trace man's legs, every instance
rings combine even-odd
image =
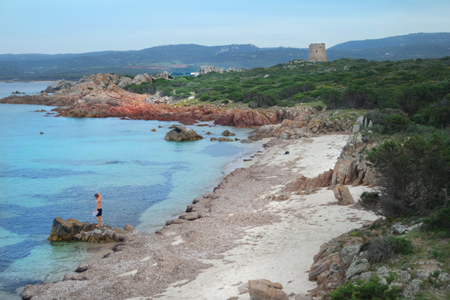
[[[103,221],[101,216],[97,216],[98,226],[97,224],[98,227],[103,226]]]

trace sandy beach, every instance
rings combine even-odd
[[[349,135],[323,135],[315,138],[294,140],[272,140],[267,143],[268,147],[239,169],[226,176],[213,192],[194,199],[195,204],[187,208],[189,212],[176,219],[168,221],[168,225],[153,234],[134,232],[126,241],[115,246],[115,252],[107,255],[102,259],[90,263],[87,271],[70,274],[71,280],[31,287],[25,290],[34,299],[167,299],[251,299],[244,286],[249,280],[266,279],[281,283],[287,295],[304,294],[316,287],[316,283],[308,281],[308,272],[321,245],[333,238],[376,219],[375,214],[348,206],[338,206],[332,190],[324,188],[308,195],[302,195],[297,192],[290,192],[286,195],[285,186],[302,175],[311,178],[333,168]],[[348,187],[356,200],[367,187]]]

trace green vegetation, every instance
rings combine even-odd
[[[389,284],[382,284],[378,276],[374,275],[373,277],[366,282],[359,281],[357,285],[355,285],[350,282],[346,284],[331,292],[329,296],[331,300],[382,300],[380,299],[389,300],[394,300],[399,299],[399,290],[397,287],[391,288],[389,286],[390,282],[392,282],[393,278],[387,281]]]
[[[419,216],[426,216],[431,215],[430,226],[435,227],[444,226],[449,224],[448,210],[439,211],[435,217],[435,212],[446,207],[449,199],[446,192],[450,187],[450,131],[436,131],[432,134],[419,134],[394,136],[380,146],[371,150],[368,154],[367,158],[377,170],[379,175],[380,193],[378,197],[370,199],[365,195],[362,205],[388,217]]]
[[[384,261],[385,262],[397,255],[407,255],[413,253],[414,249],[411,241],[404,238],[392,236],[387,237],[383,235],[382,237],[374,239],[370,243],[367,248],[368,253],[368,257],[371,262],[379,263]]]
[[[378,125],[382,125],[385,131],[397,131],[406,127],[410,122],[438,127],[450,125],[450,85],[450,56],[440,59],[426,59],[391,62],[382,62],[348,59],[342,59],[332,62],[313,63],[302,61],[293,61],[268,68],[258,68],[240,72],[210,73],[197,77],[179,77],[169,82],[156,81],[151,86],[145,86],[146,91],[164,90],[169,96],[174,89],[177,95],[186,95],[190,92],[194,92],[205,101],[206,95],[210,96],[209,101],[226,100],[244,103],[253,108],[277,105],[282,106],[300,105],[304,103],[321,101],[329,109],[341,108],[362,109],[377,109],[381,111],[368,117]],[[140,92],[137,87],[131,86],[133,90]]]

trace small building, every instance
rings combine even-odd
[[[308,60],[311,61],[315,62],[318,61],[328,61],[328,60],[326,56],[326,52],[325,43],[313,43],[309,45],[309,56]]]

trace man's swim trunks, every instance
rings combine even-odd
[[[102,215],[102,208],[101,208],[97,210],[98,212],[97,217],[103,216]]]

